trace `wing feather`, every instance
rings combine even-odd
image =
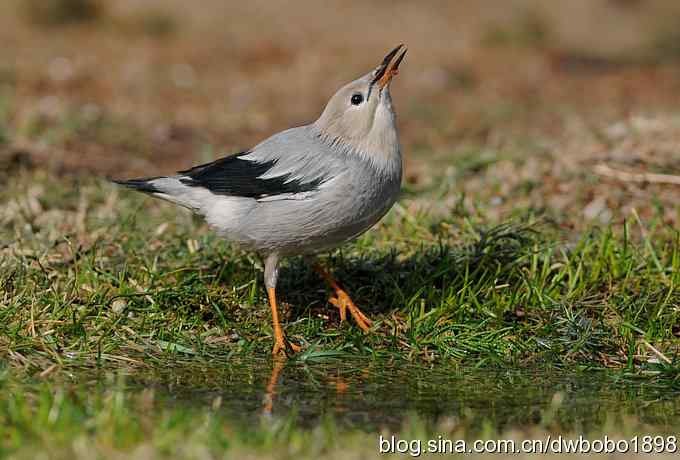
[[[341,173],[346,167],[339,153],[335,152],[319,140],[318,134],[309,125],[284,131],[267,139],[250,150],[226,157],[179,172],[178,179],[185,185],[206,188],[214,194],[245,197],[258,199],[280,195],[287,196],[315,191],[325,182]]]
[[[200,165],[184,171],[180,171],[180,181],[185,185],[205,188],[214,194],[220,195],[235,196],[260,199],[268,196],[309,192],[317,189],[324,180],[317,178],[309,181],[305,181],[289,173],[277,175],[268,174],[278,162],[276,160],[260,161],[243,158],[251,152],[243,152],[219,159],[213,162]]]

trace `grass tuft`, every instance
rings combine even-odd
[[[678,232],[667,227],[645,228],[627,225],[623,234],[610,227],[596,228],[572,239],[547,223],[502,223],[480,227],[467,215],[454,214],[444,220],[425,214],[412,214],[399,207],[375,230],[324,259],[354,299],[377,322],[373,333],[364,336],[353,324],[340,324],[337,311],[327,303],[328,289],[301,257],[284,262],[279,289],[288,336],[308,346],[310,355],[349,353],[356,355],[442,361],[478,366],[582,366],[626,369],[662,378],[678,366],[677,334],[680,314]],[[123,192],[106,183],[72,177],[70,186],[62,187],[37,173],[25,172],[33,178],[17,177],[3,194],[9,204],[2,212],[3,240],[0,283],[3,290],[0,327],[9,364],[39,373],[55,363],[62,367],[161,362],[167,355],[184,355],[208,360],[269,353],[272,334],[259,260],[215,237],[200,221],[168,205]],[[64,360],[64,353],[71,353],[77,360]]]
[[[58,26],[71,24],[92,22],[100,18],[104,12],[104,4],[99,0],[24,0],[22,3],[26,18],[33,24],[44,26]]]

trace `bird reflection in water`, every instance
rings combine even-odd
[[[274,403],[278,393],[277,389],[279,385],[282,372],[288,363],[285,356],[274,356],[272,362],[272,368],[269,380],[265,389],[262,401],[262,415],[265,417],[271,417],[273,412]],[[336,375],[328,377],[327,382],[329,388],[333,388],[337,398],[335,409],[336,412],[342,412],[347,409],[341,402],[342,396],[348,394],[350,389],[350,380],[344,378],[340,373],[341,372],[338,368]]]

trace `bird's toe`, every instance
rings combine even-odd
[[[298,345],[291,342],[284,338],[285,339],[278,339],[276,340],[272,351],[272,355],[276,356],[282,354],[286,356],[291,356],[301,351],[302,347]]]
[[[353,302],[347,293],[342,290],[338,290],[335,297],[331,297],[329,300],[330,303],[338,308],[340,312],[341,322],[346,321],[347,310],[349,309],[350,313],[357,324],[364,332],[369,332],[372,322]]]

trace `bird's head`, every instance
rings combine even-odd
[[[315,125],[319,131],[329,138],[346,144],[355,150],[368,155],[385,155],[399,149],[395,116],[389,91],[391,80],[398,72],[398,68],[407,51],[405,45],[399,45],[386,56],[374,70],[342,87],[332,96]]]

